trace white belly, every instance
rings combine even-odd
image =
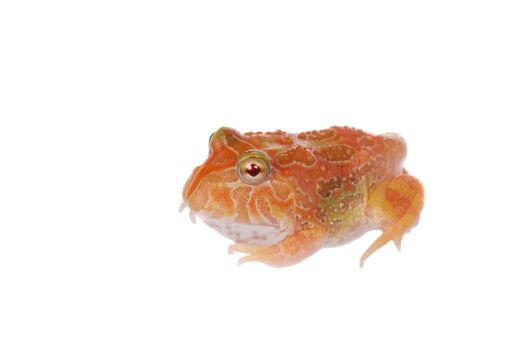
[[[217,219],[206,215],[197,213],[197,214],[206,224],[234,242],[252,245],[269,246],[281,241],[293,232],[293,225],[289,225],[277,226],[261,224],[252,224],[238,223],[233,220],[226,218]]]

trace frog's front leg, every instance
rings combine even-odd
[[[423,207],[424,197],[423,187],[417,179],[404,172],[402,175],[389,179],[382,183],[374,189],[369,198],[367,209],[369,219],[374,223],[376,227],[382,230],[381,236],[376,239],[361,257],[360,266],[362,267],[366,259],[377,250],[390,241],[394,242],[399,251],[401,247],[401,242],[403,235],[410,231],[418,222],[421,211]]]
[[[289,236],[282,241],[270,246],[256,246],[237,243],[232,245],[228,249],[229,253],[237,252],[249,254],[239,259],[238,263],[241,264],[252,261],[258,261],[274,267],[283,267],[295,264],[303,260],[313,254],[323,246],[325,235],[325,231],[321,228],[314,228],[305,230],[298,231]]]

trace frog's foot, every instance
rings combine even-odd
[[[268,247],[263,246],[259,246],[251,245],[240,243],[236,243],[231,245],[228,247],[228,253],[231,254],[238,252],[238,253],[251,254],[255,254]]]
[[[401,248],[401,242],[403,235],[409,232],[401,227],[393,227],[384,231],[369,247],[363,254],[360,259],[360,267],[363,267],[366,259],[376,251],[382,247],[390,241],[393,241],[397,249],[400,250]]]
[[[271,246],[256,246],[237,243],[230,245],[228,251],[230,254],[236,252],[248,254],[238,260],[239,265],[247,262],[256,261],[275,267],[283,267],[295,264],[303,260],[314,253],[321,248],[324,240],[324,232],[318,229],[313,229],[296,232],[282,241]]]
[[[376,251],[390,241],[393,241],[399,251],[400,250],[402,238],[413,227],[418,223],[420,213],[423,207],[424,197],[423,187],[419,181],[406,173],[399,176],[388,180],[381,184],[374,190],[370,196],[368,204],[368,210],[372,220],[376,222],[383,231],[380,237],[377,238],[365,252],[360,259],[360,266],[362,267],[366,259]]]
[[[232,254],[236,252],[246,254],[248,254],[238,260],[238,265],[251,261],[259,261],[264,262],[265,258],[268,258],[268,254],[270,254],[270,247],[264,246],[257,246],[239,243],[235,243],[228,247],[228,253]]]

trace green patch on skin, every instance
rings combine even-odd
[[[368,185],[369,181],[368,176],[364,176],[359,181],[353,191],[343,191],[335,198],[321,198],[320,202],[321,216],[333,240],[338,241],[347,237],[347,233],[360,224],[365,217],[365,213],[368,197]]]

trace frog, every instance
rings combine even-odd
[[[188,206],[191,220],[195,223],[196,217],[232,241],[227,252],[244,254],[237,263],[258,262],[275,267],[284,267],[296,264],[311,256],[322,248],[339,246],[349,243],[369,231],[379,230],[381,233],[361,256],[359,263],[361,267],[370,256],[390,241],[400,250],[403,236],[418,224],[424,201],[424,190],[421,182],[406,171],[403,164],[407,154],[406,142],[400,135],[393,133],[373,134],[349,126],[334,126],[327,129],[290,133],[279,130],[271,132],[240,132],[230,127],[222,127],[210,135],[208,146],[208,158],[195,168],[183,187],[181,211]]]

